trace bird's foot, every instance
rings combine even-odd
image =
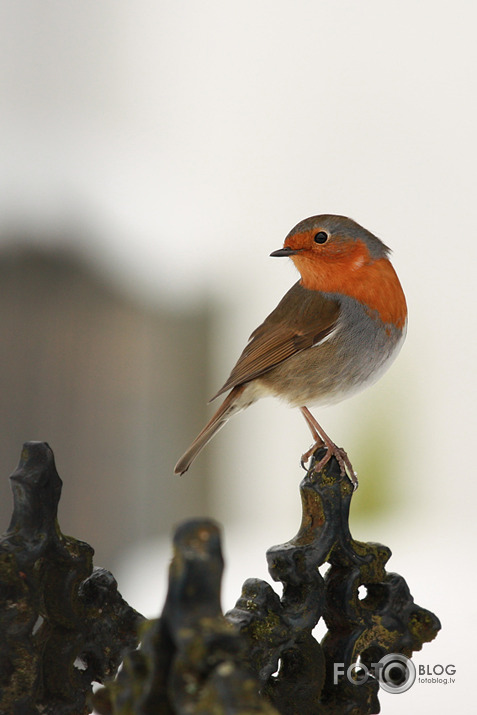
[[[315,442],[309,450],[303,454],[300,461],[303,469],[307,469],[307,463],[311,456],[320,448],[326,447],[326,453],[322,459],[314,466],[314,471],[321,471],[333,456],[336,458],[340,467],[341,476],[347,476],[353,485],[355,491],[358,486],[358,479],[353,467],[345,450],[339,447],[330,441],[325,441],[320,439],[320,441]]]
[[[305,471],[308,469],[307,464],[311,456],[320,448],[326,447],[325,443],[321,440],[318,440],[301,456],[300,463],[302,467]],[[329,458],[328,453],[325,456],[325,461],[323,465],[324,466],[330,457]]]

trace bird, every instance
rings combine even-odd
[[[260,326],[255,329],[225,383],[212,399],[228,393],[220,406],[177,463],[174,470],[176,474],[184,474],[201,450],[231,417],[264,396],[273,396],[286,401],[290,406],[299,408],[312,434],[313,446],[302,455],[301,463],[303,467],[319,447],[327,449],[325,455],[314,468],[320,470],[334,455],[338,461],[342,475],[346,474],[356,489],[357,476],[345,450],[335,444],[317,422],[308,407],[333,404],[351,396],[377,381],[393,361],[401,349],[407,331],[407,304],[401,284],[389,258],[391,252],[382,240],[352,219],[342,215],[322,214],[301,220],[286,236],[283,247],[270,253],[271,257],[290,257],[301,277],[289,290]]]

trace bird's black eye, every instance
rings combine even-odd
[[[320,244],[324,244],[328,239],[328,234],[323,231],[321,231],[314,235],[314,242]]]

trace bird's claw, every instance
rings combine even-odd
[[[340,469],[341,476],[347,476],[353,486],[354,492],[358,487],[358,481],[357,474],[354,470],[345,450],[334,445],[327,445],[323,444],[315,444],[306,452],[301,456],[300,463],[303,469],[307,471],[307,463],[311,456],[320,448],[325,447],[327,452],[322,459],[314,466],[314,472],[320,472],[333,455],[337,459]]]

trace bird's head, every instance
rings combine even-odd
[[[297,224],[286,237],[283,248],[273,252],[271,256],[287,256],[292,259],[301,276],[301,282],[303,287],[328,293],[349,295],[373,309],[378,309],[383,320],[390,320],[397,325],[403,326],[406,314],[405,300],[399,281],[389,260],[390,249],[377,237],[351,219],[343,216],[324,214],[305,219]],[[386,300],[390,310],[383,310],[382,302]]]

